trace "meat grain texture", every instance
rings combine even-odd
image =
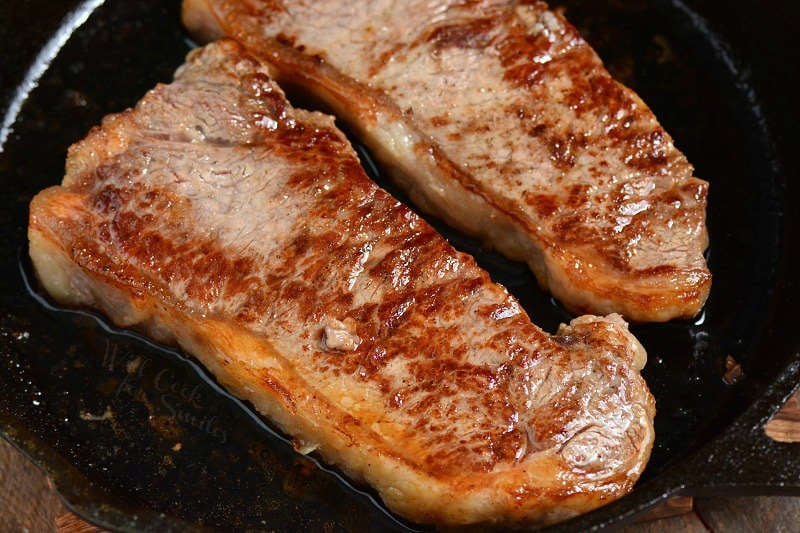
[[[132,109],[107,118],[70,149],[63,184],[43,191],[30,204],[30,255],[41,284],[60,303],[101,309],[116,325],[140,329],[158,341],[177,344],[200,360],[231,392],[248,401],[292,437],[299,452],[315,452],[356,480],[372,485],[389,508],[414,522],[439,524],[550,524],[604,504],[629,492],[645,466],[653,443],[654,402],[639,372],[646,354],[619,316],[577,318],[551,336],[534,326],[518,302],[465,255],[456,251],[420,218],[375,185],[363,171],[352,148],[329,116],[291,108],[264,64],[234,42],[225,40],[192,52],[170,85],[158,85]]]
[[[696,315],[707,298],[712,280],[703,255],[708,243],[705,223],[707,183],[692,176],[693,169],[645,104],[634,92],[614,81],[594,51],[562,16],[540,2],[435,0],[348,2],[340,0],[184,0],[183,16],[186,26],[201,42],[229,34],[271,61],[277,81],[294,83],[315,94],[351,125],[418,205],[516,260],[526,261],[543,286],[573,312],[620,313],[635,321],[660,321]]]

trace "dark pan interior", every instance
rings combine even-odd
[[[10,109],[0,159],[2,272],[0,302],[0,432],[45,468],[70,506],[93,521],[120,529],[234,528],[238,529],[351,530],[414,528],[386,514],[372,496],[314,461],[293,452],[287,441],[240,403],[223,392],[189,357],[153,345],[132,334],[110,329],[92,315],[53,308],[39,293],[27,260],[27,204],[37,191],[61,181],[66,150],[106,114],[129,107],[157,82],[167,82],[191,45],[178,24],[179,1],[106,1],[66,42],[49,65],[17,115],[15,93],[29,66],[77,1],[32,1],[0,6],[0,39],[16,52],[0,58],[0,104]],[[789,41],[791,20],[798,21],[798,9],[788,2],[772,3],[769,12],[755,2],[739,2],[719,13],[712,2],[628,1],[597,2],[570,0],[562,2],[570,19],[599,52],[612,74],[641,94],[695,166],[697,175],[711,182],[709,260],[715,281],[704,312],[696,320],[632,327],[650,354],[644,374],[657,401],[657,443],[637,491],[619,502],[566,525],[571,529],[610,524],[630,517],[676,491],[751,487],[757,492],[800,492],[800,451],[768,447],[773,467],[799,481],[786,483],[755,461],[752,469],[765,472],[709,476],[724,463],[710,461],[706,470],[693,468],[711,450],[721,457],[731,456],[716,447],[739,445],[752,452],[749,439],[800,378],[800,336],[791,315],[798,300],[796,214],[785,207],[797,198],[797,162],[785,148],[798,139],[788,128],[797,115],[789,81],[800,59]],[[431,220],[459,248],[469,252],[521,301],[537,324],[550,332],[570,316],[541,291],[525,267],[483,250],[474,242]],[[730,386],[722,380],[728,355],[743,365],[744,379]],[[362,150],[373,177],[399,197],[403,196],[385,182]]]

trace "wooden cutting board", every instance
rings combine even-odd
[[[676,497],[652,510],[637,523],[623,529],[625,533],[675,532],[725,532],[800,531],[800,497],[709,498]],[[47,477],[4,440],[0,438],[0,532],[17,531],[68,533],[96,533],[102,531],[65,510]],[[784,442],[800,442],[800,393],[797,393],[766,426],[765,431],[771,438]]]

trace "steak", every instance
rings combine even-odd
[[[448,525],[474,523],[551,523],[607,503],[629,491],[644,467],[653,442],[654,401],[639,373],[646,353],[618,315],[579,317],[550,336],[535,326],[517,302],[467,255],[457,252],[423,220],[368,179],[353,150],[330,116],[291,108],[263,62],[233,41],[225,40],[191,52],[172,83],[154,88],[132,109],[109,117],[69,150],[63,184],[40,192],[30,204],[30,255],[42,286],[60,303],[99,309],[119,326],[137,328],[158,341],[178,345],[201,361],[232,393],[248,401],[292,437],[299,453],[317,452],[324,460],[376,489],[388,507],[412,521]]]
[[[705,221],[707,183],[691,176],[694,170],[638,95],[613,80],[594,51],[559,13],[549,10],[543,2],[429,0],[352,2],[340,0],[183,0],[183,19],[192,34],[202,42],[228,34],[269,59],[278,83],[297,85],[313,94],[348,122],[417,205],[461,230],[478,237],[508,257],[527,262],[541,284],[573,312],[620,313],[635,321],[660,321],[696,315],[709,293],[711,278],[703,254],[708,242]]]

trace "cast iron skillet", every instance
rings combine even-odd
[[[66,148],[106,114],[130,106],[158,81],[168,81],[190,45],[178,22],[179,1],[31,0],[0,5],[0,105],[5,110],[0,139],[0,244],[3,252],[0,303],[0,433],[42,467],[53,479],[67,506],[88,520],[111,529],[160,531],[211,528],[313,530],[418,529],[386,513],[367,489],[352,486],[337,473],[293,452],[285,439],[240,402],[230,397],[188,356],[149,343],[137,335],[113,329],[93,314],[54,308],[40,292],[27,261],[27,204],[38,190],[61,181]],[[711,1],[682,2],[665,0],[597,2],[566,0],[568,16],[598,50],[612,72],[644,97],[711,187],[709,260],[715,280],[705,311],[693,321],[633,326],[651,356],[644,373],[657,400],[657,443],[648,467],[632,495],[554,528],[568,530],[620,525],[671,495],[800,494],[800,448],[770,441],[763,433],[763,425],[800,382],[800,328],[795,323],[798,289],[798,223],[793,201],[800,201],[798,166],[792,149],[798,137],[789,129],[798,116],[792,81],[800,63],[798,47],[790,41],[800,11],[792,1],[770,3],[770,12],[753,0],[740,1],[720,12]],[[550,331],[570,316],[538,288],[526,268],[480,249],[475,243],[432,221],[458,247],[471,253],[521,300],[536,323]],[[745,376],[732,386],[722,380],[727,355],[740,362]],[[386,185],[363,150],[365,165],[379,182]]]

